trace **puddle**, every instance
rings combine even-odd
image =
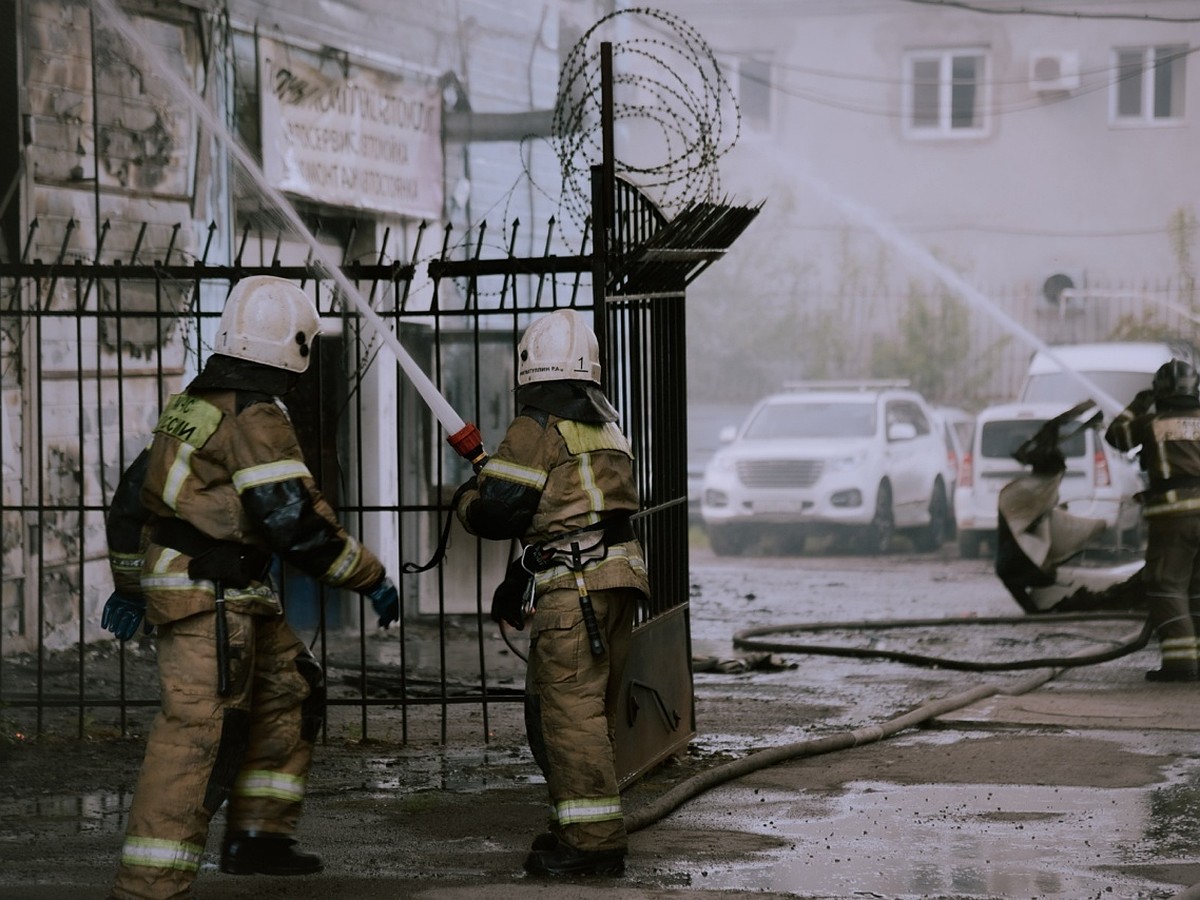
[[[58,835],[123,833],[125,822],[124,817],[133,796],[125,792],[107,792],[99,791],[77,796],[51,795],[0,802],[0,817],[7,821],[22,821],[27,832],[20,837],[23,841],[30,833],[41,837]]]
[[[481,792],[494,787],[545,783],[528,750],[523,748],[503,751],[456,750],[444,749],[436,753],[424,752],[366,759],[362,762],[363,786],[370,798],[386,799],[396,794],[430,790],[461,792]]]
[[[769,835],[784,842],[782,849],[739,860],[734,866],[707,866],[705,889],[772,891],[807,896],[914,898],[948,896],[959,898],[1032,897],[1042,900],[1078,900],[1085,897],[1147,898],[1164,896],[1162,885],[1115,872],[1117,866],[1188,857],[1199,835],[1191,811],[1200,791],[1200,775],[1189,780],[1148,794],[1144,788],[1097,791],[1089,787],[1013,785],[905,785],[864,781],[847,784],[844,794],[797,799],[796,794],[734,787],[717,792],[691,812],[711,827],[732,827]],[[740,821],[731,821],[729,810],[739,810]],[[745,810],[758,811],[752,820],[745,818]]]

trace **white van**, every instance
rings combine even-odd
[[[1012,453],[1049,419],[1064,412],[1070,406],[1056,402],[1003,404],[985,408],[976,419],[972,442],[960,468],[954,505],[959,551],[964,558],[977,558],[984,540],[995,550],[998,496],[1002,487],[1029,470],[1013,458]],[[1068,466],[1059,490],[1060,500],[1072,514],[1105,521],[1105,543],[1127,546],[1140,542],[1141,510],[1133,496],[1145,487],[1139,471],[1124,455],[1104,442],[1102,430],[1090,427],[1070,437],[1061,446]]]
[[[1065,409],[1085,399],[1094,399],[1103,409],[1106,400],[1088,385],[1094,386],[1123,407],[1141,390],[1150,388],[1154,372],[1171,358],[1179,358],[1197,365],[1196,350],[1184,342],[1167,342],[1110,342],[1061,345],[1049,347],[1052,355],[1040,350],[1032,357],[1024,383],[1019,394],[1019,401],[1030,403],[1057,403]],[[1053,357],[1088,381],[1087,386],[1065,371]]]

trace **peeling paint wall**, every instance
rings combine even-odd
[[[165,390],[182,383],[189,336],[181,321],[98,317],[94,312],[185,312],[193,300],[189,284],[123,282],[118,296],[110,283],[64,278],[23,293],[25,308],[85,311],[86,315],[30,319],[24,334],[9,333],[0,348],[5,422],[4,503],[38,507],[40,512],[5,512],[2,617],[6,649],[33,645],[40,581],[44,643],[51,648],[99,634],[99,611],[110,590],[101,509],[111,495],[123,467],[147,441]],[[27,5],[24,23],[24,101],[26,106],[29,260],[130,262],[189,261],[202,230],[192,210],[212,205],[195,199],[198,158],[212,152],[199,141],[191,112],[169,98],[162,79],[137,67],[110,30],[93,21],[88,3],[75,0],[35,0]],[[177,66],[177,73],[200,89],[203,76],[196,25],[189,19],[175,21],[137,17],[137,27]]]
[[[0,598],[0,644],[5,652],[104,637],[97,621],[109,587],[101,513],[124,467],[144,445],[166,395],[180,387],[208,351],[193,312],[219,310],[225,294],[217,284],[198,297],[188,283],[114,283],[62,278],[4,296],[15,308],[59,312],[0,329],[0,409],[4,416],[2,590]],[[225,151],[168,92],[162,78],[141,68],[84,0],[27,0],[19,5],[20,90],[25,169],[21,188],[20,242],[28,261],[102,263],[231,263],[243,249],[243,224],[262,221],[255,192],[243,190]],[[577,28],[603,13],[605,4],[588,0],[469,0],[407,4],[368,0],[331,5],[315,0],[231,0],[216,13],[169,0],[136,0],[135,26],[254,151],[259,148],[254,34],[260,27],[275,39],[433,82],[452,75],[473,111],[488,113],[550,108],[555,99],[561,17],[569,15]],[[446,145],[446,217],[460,230],[492,212],[489,237],[517,219],[528,223],[519,252],[540,252],[559,186],[558,163],[545,141]],[[308,220],[333,222],[319,234],[350,259],[403,259],[412,249],[419,221],[310,204],[303,211]],[[245,247],[247,265],[271,261],[272,244],[260,234]],[[303,264],[307,248],[292,236],[280,235],[284,265]],[[385,388],[394,374],[372,369],[380,406],[395,406]],[[579,245],[560,225],[554,236],[572,250]],[[45,623],[42,637],[35,634],[40,596]],[[164,313],[131,321],[115,313]],[[363,480],[389,482],[382,468]],[[16,513],[15,505],[44,510]]]

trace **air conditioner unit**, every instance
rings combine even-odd
[[[1030,57],[1029,80],[1031,89],[1036,92],[1045,93],[1070,91],[1078,88],[1080,83],[1078,53],[1074,51],[1034,51]]]

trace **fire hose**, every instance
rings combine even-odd
[[[625,814],[626,832],[633,833],[660,821],[688,800],[714,787],[786,761],[802,759],[873,743],[995,695],[1019,696],[1042,686],[1070,667],[1090,664],[1132,653],[1146,645],[1152,630],[1146,622],[1117,642],[1115,647],[1102,653],[1081,653],[1059,658],[1019,661],[1015,664],[980,664],[974,665],[911,654],[893,654],[885,651],[847,652],[850,648],[822,647],[754,642],[753,637],[781,631],[843,629],[850,627],[929,627],[933,625],[1091,620],[1114,618],[1144,620],[1144,616],[1126,613],[1107,614],[1067,614],[1047,616],[976,619],[886,620],[854,623],[804,624],[748,629],[733,636],[735,646],[765,649],[770,646],[781,652],[814,653],[860,656],[870,655],[905,662],[976,671],[991,671],[1008,668],[1046,668],[1011,686],[983,684],[948,697],[932,700],[913,710],[879,724],[762,750],[709,769],[680,783],[653,800]]]
[[[1021,670],[1050,667],[1077,667],[1109,661],[1139,650],[1147,644],[1153,631],[1143,613],[1067,613],[1009,617],[975,617],[960,619],[931,618],[927,619],[878,620],[780,625],[746,629],[734,634],[733,643],[736,648],[760,651],[882,659],[915,665],[933,666],[945,669],[976,672]],[[1136,620],[1144,623],[1138,633],[1106,650],[1063,657],[1037,658],[999,662],[954,659],[880,648],[867,648],[812,644],[800,644],[760,639],[767,635],[794,632],[863,631],[938,627],[953,623],[982,626],[1095,621],[1099,619]]]
[[[176,71],[159,48],[141,35],[114,0],[97,0],[96,5],[102,9],[108,22],[123,38],[129,47],[144,55],[159,76],[170,85],[174,94],[189,107],[194,115],[227,150],[231,156],[251,177],[257,187],[305,243],[312,257],[336,285],[340,296],[348,299],[363,318],[374,328],[422,399],[445,430],[451,447],[478,471],[487,459],[478,427],[464,421],[402,345],[399,339],[346,275],[328,247],[319,242],[282,191],[272,186],[258,162],[233,134],[225,122]]]

